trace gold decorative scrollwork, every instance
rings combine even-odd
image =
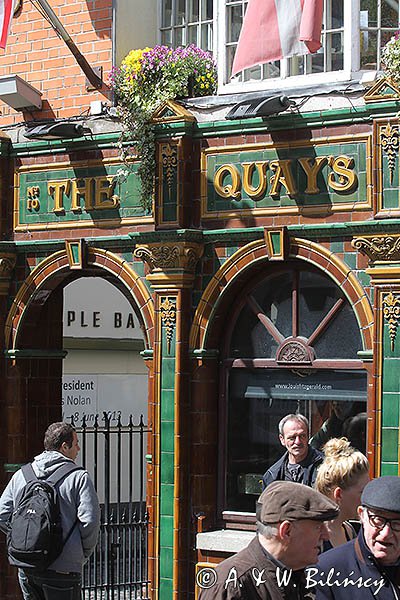
[[[396,159],[399,149],[399,130],[398,126],[392,126],[389,122],[381,131],[380,139],[381,145],[383,152],[387,154],[388,158],[388,164],[390,175],[390,182],[392,185],[393,181],[394,171],[396,163]]]
[[[400,237],[385,235],[387,236],[376,236],[369,238],[355,238],[352,242],[352,246],[356,249],[367,255],[371,262],[379,261],[396,261],[400,260]]]
[[[177,167],[178,161],[177,154],[178,156],[177,147],[170,144],[163,144],[161,148],[162,165],[165,170],[166,178],[169,190],[171,190],[173,184],[174,176],[175,171]]]
[[[391,343],[391,347],[392,353],[394,350],[394,345],[398,327],[400,320],[400,295],[395,295],[391,292],[383,298],[383,314],[385,319],[388,323],[389,329],[389,334]]]
[[[137,247],[134,252],[134,257],[138,258],[144,261],[149,265],[151,272],[156,271],[162,271],[170,269],[182,269],[193,274],[198,260],[202,254],[203,248],[199,244],[183,242],[185,243],[156,243],[149,245],[145,245]]]
[[[176,304],[176,297],[171,297],[165,296],[161,298],[160,307],[162,324],[165,328],[167,347],[168,354],[170,352],[171,344],[173,337],[175,327],[176,323],[177,309]]]
[[[158,269],[162,270],[170,268],[175,268],[179,266],[179,247],[167,245],[146,247],[143,246],[138,248],[134,252],[134,256],[148,263],[151,271]]]

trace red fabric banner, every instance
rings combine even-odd
[[[273,61],[292,56],[316,52],[321,46],[321,35],[323,11],[323,0],[249,0],[240,35],[233,63],[232,76],[244,69],[260,64]]]

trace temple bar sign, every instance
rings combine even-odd
[[[100,222],[104,223],[133,224],[137,222],[149,221],[150,215],[146,214],[140,202],[140,182],[137,172],[139,164],[136,160],[126,164],[117,159],[110,159],[106,161],[88,161],[84,163],[53,163],[48,165],[26,166],[19,167],[16,171],[14,179],[15,196],[14,227],[15,231],[46,229],[65,227],[87,227]]]
[[[293,213],[324,206],[332,210],[364,210],[371,207],[372,167],[371,138],[365,135],[330,139],[305,141],[288,144],[271,144],[236,147],[211,148],[204,151],[202,157],[202,218],[215,218],[216,214],[225,215],[237,212],[283,212]]]

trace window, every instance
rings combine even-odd
[[[365,453],[367,377],[357,354],[362,348],[358,324],[350,305],[340,290],[331,279],[315,269],[299,267],[293,262],[293,266],[278,270],[252,284],[242,292],[239,302],[227,320],[230,325],[224,351],[224,379],[227,399],[221,413],[220,431],[226,431],[221,443],[221,461],[219,467],[226,485],[221,490],[220,506],[223,511],[254,512],[255,501],[261,490],[262,475],[284,452],[278,437],[278,423],[285,414],[300,412],[309,419],[313,446],[319,448],[330,438],[345,435],[355,446]]]
[[[167,45],[175,47],[181,45],[187,45],[194,44],[200,47],[204,50],[213,51],[213,0],[163,0],[162,5],[161,28],[161,43]]]
[[[381,68],[381,49],[399,27],[399,8],[397,0],[324,0],[324,14],[322,38],[322,48],[314,55],[299,56],[257,66],[244,71],[231,80],[230,73],[244,15],[249,0],[214,0],[214,5],[212,0],[162,0],[161,42],[172,46],[195,43],[204,49],[212,50],[217,58],[219,74],[219,87],[221,92],[232,92],[276,86],[276,79],[280,78],[280,88],[298,85],[351,79],[351,74],[363,70],[373,70]]]

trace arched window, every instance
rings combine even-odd
[[[224,348],[224,388],[226,396],[221,413],[223,435],[220,467],[225,474],[223,487],[220,491],[221,510],[254,512],[255,500],[261,489],[260,481],[263,474],[284,452],[278,438],[278,423],[285,414],[300,412],[309,418],[313,446],[320,447],[330,437],[346,434],[356,447],[365,452],[367,377],[358,353],[362,348],[361,336],[356,317],[349,302],[341,290],[330,277],[311,267],[300,266],[294,262],[280,269],[272,268],[268,275],[251,282],[242,292],[228,320],[229,325]]]

